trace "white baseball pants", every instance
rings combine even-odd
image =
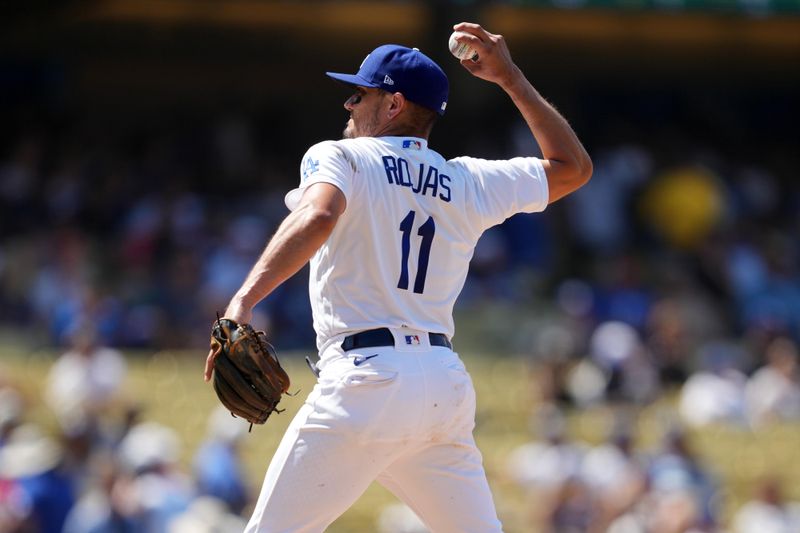
[[[448,348],[430,346],[427,333],[404,329],[392,330],[396,346],[358,349],[343,353],[340,342],[330,343],[321,353],[319,381],[287,430],[269,466],[256,507],[245,531],[251,533],[321,532],[352,505],[375,479],[415,511],[431,531],[439,533],[499,532],[501,528],[482,464],[482,458],[474,441],[475,394],[472,382],[457,354]]]

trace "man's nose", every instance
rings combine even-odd
[[[344,103],[344,108],[348,111],[352,111],[354,105],[361,101],[361,95],[359,94],[352,94]]]

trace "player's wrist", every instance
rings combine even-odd
[[[515,65],[513,65],[506,74],[497,81],[498,85],[509,94],[513,96],[528,90],[532,86],[520,69]]]
[[[231,300],[226,310],[225,315],[226,318],[231,318],[241,322],[243,317],[247,317],[252,314],[252,310],[255,306],[257,302],[254,301],[246,295],[242,295],[236,294]]]

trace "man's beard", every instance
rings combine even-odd
[[[348,121],[342,133],[342,138],[345,139],[350,139],[355,137],[354,133],[353,132],[353,128],[351,127],[351,123],[352,122]]]
[[[351,116],[342,134],[344,139],[348,139],[371,136],[375,135],[377,125],[379,121],[377,116],[378,110],[376,109],[373,116],[367,117],[362,116],[360,119],[360,128],[357,130],[355,122]]]

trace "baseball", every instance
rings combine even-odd
[[[471,46],[465,43],[461,44],[456,41],[456,37],[463,34],[463,32],[454,31],[449,38],[449,50],[454,56],[460,60],[471,59],[474,61],[478,59],[478,54]]]

